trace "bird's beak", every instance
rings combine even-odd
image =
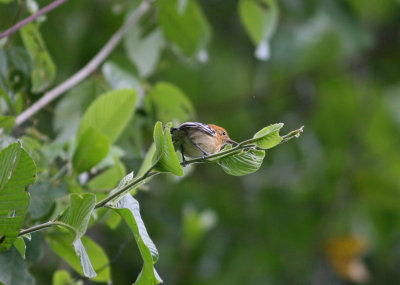
[[[239,144],[235,141],[229,138],[226,140],[226,142],[232,144],[237,145]]]

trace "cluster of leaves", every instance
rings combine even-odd
[[[115,228],[121,219],[125,220],[132,232],[143,259],[143,268],[134,284],[156,284],[162,282],[153,265],[158,260],[158,251],[148,234],[139,211],[139,203],[133,196],[138,188],[158,173],[170,173],[177,176],[183,176],[184,172],[172,143],[170,131],[171,124],[162,125],[161,121],[178,123],[193,119],[195,114],[192,104],[182,91],[171,83],[159,82],[151,86],[146,80],[156,70],[162,49],[167,46],[182,56],[202,61],[207,60],[207,46],[210,40],[211,29],[198,4],[192,0],[185,1],[169,0],[158,3],[152,8],[157,10],[157,18],[135,24],[128,32],[124,39],[126,56],[137,71],[133,73],[122,64],[112,60],[102,64],[102,78],[90,78],[69,91],[55,108],[53,124],[56,137],[52,141],[34,128],[24,130],[25,135],[18,139],[12,132],[16,118],[28,105],[25,99],[34,94],[46,91],[52,85],[56,75],[56,67],[39,31],[40,21],[29,23],[19,31],[24,48],[6,42],[0,52],[0,108],[5,115],[0,117],[1,138],[0,169],[0,280],[4,285],[21,284],[34,284],[24,262],[26,249],[25,242],[31,239],[30,233],[52,227],[43,233],[49,246],[78,273],[95,281],[110,282],[110,262],[105,252],[95,241],[85,235],[87,228],[98,223],[103,217],[111,228]],[[300,134],[300,129],[281,137],[278,133],[284,124],[275,124],[262,129],[251,138],[234,147],[227,146],[220,152],[203,159],[193,159],[187,163],[216,162],[228,174],[238,176],[249,174],[259,170],[265,156],[265,151]],[[278,12],[275,0],[252,1],[241,0],[238,7],[243,24],[257,48],[256,55],[259,59],[267,59],[269,55],[269,41],[277,26]],[[132,172],[127,174],[123,159],[130,159],[135,156],[144,159],[136,177]],[[54,285],[73,281],[67,271],[57,271],[54,276]],[[152,144],[146,154],[142,153],[141,147],[149,144],[143,134],[155,123]],[[138,133],[132,137],[123,132],[128,125],[136,129]],[[25,219],[32,227],[22,231]],[[124,153],[123,149],[134,149],[133,154]],[[9,270],[10,266],[18,269]]]

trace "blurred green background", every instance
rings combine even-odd
[[[284,122],[283,134],[304,125],[305,129],[300,138],[268,151],[262,167],[256,173],[242,177],[228,176],[215,164],[197,165],[185,178],[159,177],[148,184],[148,191],[140,191],[136,196],[141,205],[142,218],[161,256],[155,267],[166,284],[400,284],[400,98],[400,1],[382,0],[301,1],[279,0],[279,23],[270,43],[270,57],[266,62],[254,58],[254,47],[240,21],[236,1],[198,1],[212,29],[207,62],[186,59],[167,48],[163,50],[155,71],[144,83],[151,85],[160,81],[171,82],[185,93],[196,110],[195,120],[220,125],[227,129],[232,139],[242,142],[267,124]],[[48,14],[40,30],[57,68],[56,83],[61,82],[88,62],[122,23],[130,3],[122,1],[70,1]],[[114,231],[101,223],[88,230],[88,235],[100,244],[112,261],[112,278],[115,284],[131,284],[139,273],[142,262],[136,245],[124,222]],[[152,121],[143,110],[125,130],[119,144],[126,154],[122,160],[128,170],[138,170],[145,151],[150,144]],[[48,248],[40,234],[35,234],[32,242],[43,245],[31,247],[42,253],[31,260],[30,270],[40,284],[50,284],[53,272],[58,268],[71,269]],[[36,116],[32,125],[51,140],[57,136],[53,120],[56,101]],[[12,25],[19,6],[14,2],[0,7],[0,31]],[[112,54],[111,59],[133,74],[138,73],[129,61],[121,44]],[[99,83],[97,95],[104,90],[101,69],[90,77]],[[39,95],[31,94],[26,99],[26,105],[38,99]],[[20,37],[15,35],[13,45],[21,45]],[[138,122],[146,121],[141,130],[136,129]],[[42,8],[49,1],[37,1]],[[139,131],[142,145],[136,144]],[[116,254],[123,243],[121,254]]]

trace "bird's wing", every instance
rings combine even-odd
[[[195,122],[188,122],[181,124],[178,128],[178,129],[193,128],[199,129],[208,134],[212,136],[216,136],[217,135],[213,128],[212,128],[208,125],[203,123]]]

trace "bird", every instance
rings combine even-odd
[[[229,144],[239,144],[231,139],[225,129],[219,126],[212,124],[206,124],[198,122],[186,122],[175,128],[171,128],[171,134],[175,149],[180,151],[182,154],[182,165],[186,167],[186,161],[185,156],[192,158],[197,158],[202,157],[204,160],[206,156],[219,152],[224,145]]]

